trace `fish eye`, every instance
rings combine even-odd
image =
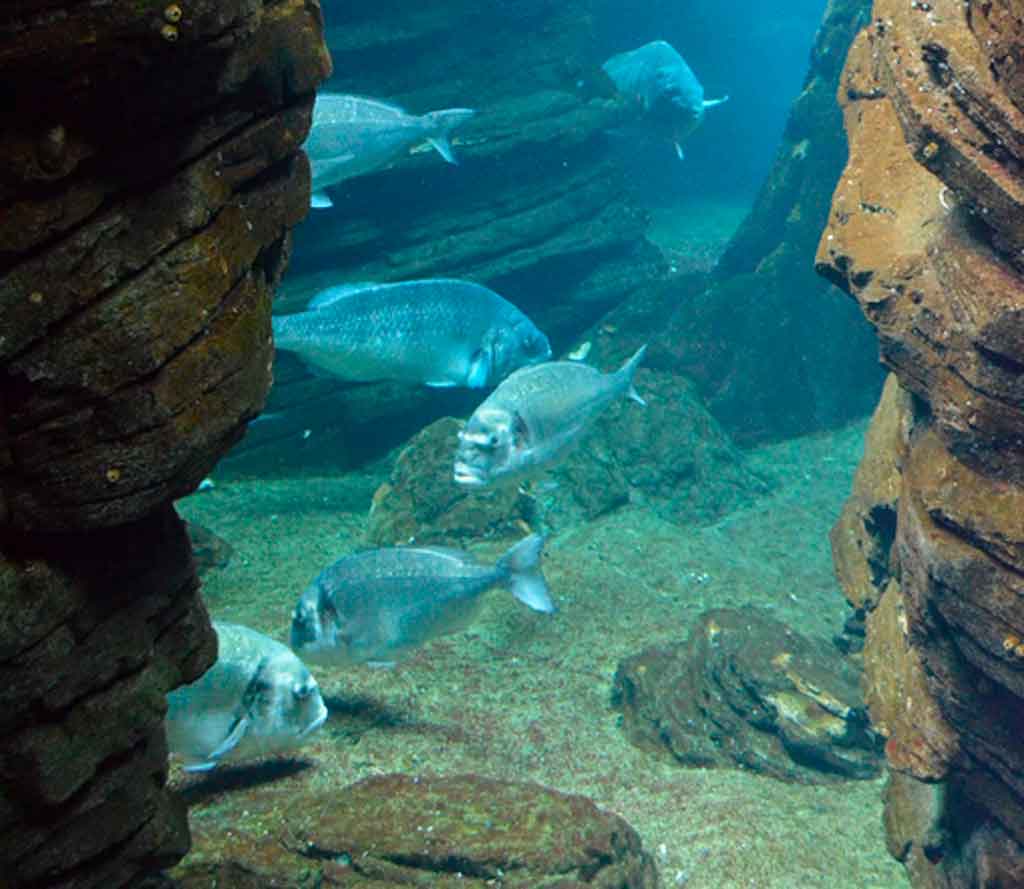
[[[497,434],[493,433],[488,437],[488,445],[491,447],[496,447],[498,443],[498,438]]]
[[[304,699],[308,697],[313,693],[314,687],[312,684],[304,683],[297,683],[292,690],[295,697],[299,699]]]

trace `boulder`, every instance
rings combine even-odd
[[[750,769],[778,779],[804,783],[820,783],[877,777],[881,767],[880,746],[877,735],[870,730],[855,668],[830,643],[802,636],[760,609],[715,609],[702,615],[685,642],[651,648],[621,663],[614,678],[613,701],[623,712],[626,733],[636,745],[671,757],[684,766],[730,766]]]
[[[656,868],[635,830],[619,816],[598,809],[589,799],[530,783],[502,781],[473,775],[429,776],[390,774],[366,779],[347,787],[295,800],[286,813],[287,837],[245,837],[243,831],[223,843],[225,860],[186,863],[171,874],[182,889],[209,886],[211,878],[227,889],[298,888],[309,885],[326,885],[359,889],[397,889],[404,886],[430,886],[439,889],[479,889],[499,885],[509,889],[657,889]],[[240,852],[261,865],[253,868],[240,866],[229,857]]]

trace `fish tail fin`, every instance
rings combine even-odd
[[[474,109],[454,108],[430,112],[422,116],[428,127],[428,141],[446,161],[452,164],[458,164],[458,160],[454,154],[449,138],[452,131],[475,114]]]
[[[532,534],[511,547],[499,560],[497,564],[498,569],[508,574],[507,583],[514,597],[533,610],[545,613],[552,613],[557,610],[540,567],[540,559],[544,543],[544,536],[537,534]]]
[[[729,94],[724,96],[716,99],[708,100],[703,100],[703,108],[705,109],[723,104],[729,100]]]
[[[647,348],[646,343],[636,351],[632,357],[625,362],[621,368],[617,371],[617,375],[624,379],[627,385],[627,397],[636,402],[642,406],[646,406],[646,402],[638,393],[633,384],[633,378],[639,365],[643,358]]]

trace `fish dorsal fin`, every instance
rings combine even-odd
[[[703,106],[706,110],[706,108],[714,107],[723,104],[729,100],[729,94],[724,96],[716,99],[708,100],[703,100]]]
[[[453,547],[433,546],[416,546],[405,548],[418,552],[426,553],[438,556],[450,561],[462,564],[472,560],[471,554]]]
[[[377,286],[376,282],[352,282],[330,287],[315,294],[307,304],[307,310],[317,310],[325,308],[356,293],[361,292],[371,287]]]

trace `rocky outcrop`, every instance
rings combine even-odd
[[[740,445],[804,434],[870,413],[882,381],[870,330],[839,290],[819,280],[814,273],[815,250],[847,152],[834,96],[845,52],[868,15],[868,0],[843,0],[829,3],[816,38],[803,90],[794,102],[776,159],[751,211],[730,242],[712,276],[678,276],[658,288],[648,288],[608,314],[584,339],[592,340],[599,360],[611,363],[625,359],[640,343],[649,342],[646,366],[688,376],[723,429]]]
[[[196,862],[174,872],[181,888],[209,886],[212,878],[225,889],[317,885],[372,889],[417,885],[477,889],[500,884],[507,889],[531,889],[542,886],[576,889],[654,889],[659,885],[654,864],[634,829],[620,817],[600,810],[586,797],[561,793],[535,784],[494,780],[473,775],[431,776],[383,775],[314,797],[304,797],[283,815],[287,830],[283,836],[249,835],[244,827],[225,842],[225,854],[244,849],[248,857],[261,863],[259,870],[248,870],[226,862]]]
[[[623,712],[626,733],[636,746],[667,755],[686,767],[732,766],[753,770],[781,780],[812,783],[877,776],[880,768],[878,737],[871,732],[858,686],[857,670],[827,643],[806,638],[759,609],[716,609],[701,616],[684,643],[653,647],[621,663],[614,678],[613,701]]]
[[[380,97],[417,112],[452,106],[477,108],[478,115],[458,130],[452,142],[460,165],[446,165],[432,149],[416,150],[387,169],[341,183],[334,191],[336,209],[312,213],[297,237],[293,268],[274,310],[288,312],[329,282],[374,280],[389,281],[436,276],[463,277],[488,285],[523,309],[551,337],[557,351],[610,306],[663,276],[661,253],[643,238],[648,219],[632,195],[623,171],[606,144],[605,132],[628,114],[600,69],[601,57],[588,0],[554,4],[541,0],[483,6],[467,0],[420,7],[331,5],[327,33],[336,69],[329,88]],[[281,356],[268,409],[280,415],[274,429],[241,444],[238,453],[252,466],[254,448],[279,457],[288,439],[330,427],[337,459],[349,465],[363,457],[367,440],[378,441],[381,428],[396,425],[411,435],[407,418],[416,417],[420,427],[454,411],[451,394],[387,383],[353,387],[332,379],[314,379],[289,356]],[[387,435],[374,456],[401,440]],[[337,417],[354,417],[353,424],[334,423]]]
[[[298,148],[308,126],[313,90],[328,68],[317,5],[302,0],[108,4],[30,1],[0,11],[0,74],[13,101],[0,110],[0,580],[0,683],[4,687],[0,737],[0,873],[5,887],[117,887],[136,884],[139,874],[175,862],[189,846],[184,811],[165,793],[164,693],[199,676],[215,657],[216,641],[199,598],[188,536],[169,501],[192,490],[261,408],[269,384],[271,295],[288,257],[289,231],[306,213],[309,172]]]
[[[856,489],[832,538],[840,579],[852,603],[868,613],[865,658],[870,714],[886,742],[891,777],[886,824],[892,852],[905,861],[916,887],[1019,886],[1024,850],[1024,761],[1019,740],[1024,727],[1024,447],[1024,365],[1020,364],[1024,302],[1021,163],[1024,159],[1024,113],[1019,76],[1009,60],[1008,45],[1020,32],[1019,16],[1004,4],[906,4],[877,0],[871,24],[851,48],[840,92],[852,149],[818,253],[819,269],[850,291],[878,333],[883,359],[895,374],[876,417]]]

